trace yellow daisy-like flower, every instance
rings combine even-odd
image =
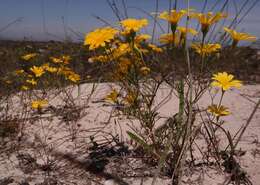
[[[143,75],[145,75],[149,74],[151,70],[150,69],[150,68],[143,66],[145,67],[141,67],[140,70]]]
[[[120,57],[121,57],[131,51],[131,49],[128,43],[118,43],[116,47],[112,48],[108,51],[106,52],[111,54],[109,56],[107,55],[101,55],[92,57],[88,59],[89,64],[90,63],[97,62],[109,62],[113,60],[118,59]]]
[[[89,64],[90,63],[97,62],[105,62],[103,63],[111,61],[111,58],[106,55],[98,55],[100,56],[95,56],[88,59]]]
[[[37,78],[38,77],[42,76],[45,72],[43,67],[40,67],[34,66],[29,69],[34,73],[34,74]]]
[[[211,54],[217,52],[221,49],[221,45],[219,44],[203,44],[203,45],[199,43],[195,44],[194,42],[191,47],[199,54],[203,56]]]
[[[151,37],[151,36],[147,34],[139,34],[141,35],[137,35],[135,38],[135,43],[139,43],[143,41],[145,41],[152,38]]]
[[[54,63],[60,64],[58,63],[62,64],[60,63],[65,64],[69,64],[69,63],[71,59],[71,57],[67,55],[63,55],[63,56],[58,58],[56,57],[50,57],[51,61]]]
[[[186,29],[186,27],[177,27],[177,29],[181,34],[182,35],[186,35],[188,33],[192,33],[190,34],[195,35],[199,33],[194,29],[190,28]]]
[[[126,105],[130,105],[134,104],[134,103],[137,99],[137,93],[135,93],[132,91],[130,91],[124,99]]]
[[[32,53],[24,55],[20,58],[22,58],[24,60],[28,61],[32,59],[37,56],[37,53]]]
[[[24,73],[25,72],[22,68],[21,70],[16,70],[15,73],[16,75],[20,75]]]
[[[114,88],[105,98],[106,101],[114,103],[116,102],[119,95],[119,94]]]
[[[204,14],[200,13],[194,13],[190,16],[196,19],[200,22],[201,26],[201,30],[204,35],[205,36],[209,30],[210,26],[216,23],[222,19],[227,17],[227,14],[221,13],[219,12],[215,14],[211,13],[213,12],[209,12]]]
[[[80,75],[76,74],[77,73],[74,73],[70,74],[67,78],[71,81],[75,83],[77,83],[80,79]]]
[[[132,31],[137,32],[142,28],[148,25],[148,20],[146,19],[139,19],[129,18],[127,19],[126,19],[120,22],[120,24],[121,24],[123,28],[126,33],[130,33]]]
[[[170,11],[165,11],[160,14],[159,17],[160,18],[166,20],[172,24],[175,25],[177,25],[180,20],[183,16],[187,14],[187,10],[182,10],[178,11],[176,10],[172,10],[169,12]]]
[[[118,58],[126,54],[131,51],[131,49],[128,43],[121,43],[118,47],[113,50],[113,55],[114,59],[117,58]]]
[[[85,38],[84,45],[89,45],[89,49],[92,50],[93,50],[100,47],[104,47],[106,44],[107,43],[111,42],[111,40],[113,40],[115,36],[118,32],[119,31],[115,29],[110,27],[103,27],[105,28],[100,28],[93,31],[87,34]]]
[[[183,44],[186,42],[186,35],[189,33],[193,35],[199,34],[198,33],[195,29],[183,27],[177,27],[178,32],[179,30],[180,36],[180,43]]]
[[[60,58],[62,59],[64,64],[68,64],[70,62],[71,58],[69,55],[64,55]]]
[[[63,61],[59,58],[54,57],[50,57],[51,61],[55,63],[62,63]]]
[[[49,67],[49,66],[45,68],[45,70],[51,73],[54,73],[58,71],[59,70],[55,67]]]
[[[37,85],[37,81],[34,79],[27,79],[26,82],[32,85]]]
[[[224,91],[228,90],[233,87],[236,88],[240,88],[242,86],[242,82],[238,80],[234,80],[234,76],[226,72],[220,73],[222,72],[215,74],[214,74],[212,78],[214,80],[211,84],[212,87],[218,87],[220,88]]]
[[[43,69],[51,73],[54,73],[58,71],[59,70],[55,67],[48,66],[50,65],[47,63],[45,64],[43,64],[42,67]]]
[[[122,57],[121,59],[120,57],[120,59],[117,66],[117,70],[115,74],[118,79],[121,79],[121,77],[128,73],[130,66],[131,68],[131,64],[132,64],[130,59]]]
[[[21,88],[21,90],[25,91],[29,90],[29,87],[24,85],[22,85]]]
[[[31,107],[34,109],[41,109],[46,106],[48,105],[48,101],[46,100],[36,100],[31,102]]]
[[[63,75],[68,76],[74,72],[70,69],[71,68],[64,66],[60,66],[62,67],[57,68],[57,74],[59,75]]]
[[[214,104],[210,106],[209,105],[207,111],[211,113],[217,117],[226,116],[231,114],[231,112],[227,109],[229,108],[222,106],[224,105],[218,106],[216,105]]]
[[[256,39],[256,37],[246,33],[238,32],[234,30],[230,29],[226,27],[224,27],[224,30],[228,33],[229,33],[233,40],[233,44],[232,44],[234,48],[238,43],[238,42],[243,40],[246,41],[255,41]]]
[[[157,46],[153,44],[148,44],[148,47],[152,49],[153,51],[158,52],[158,53],[163,52],[162,48],[160,48]]]
[[[160,42],[164,44],[170,44],[175,43],[173,44],[178,45],[179,43],[179,39],[177,34],[176,33],[173,37],[173,34],[162,34],[159,39]]]

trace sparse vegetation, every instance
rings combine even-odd
[[[113,179],[118,184],[127,184],[127,177],[141,178],[150,177],[152,185],[161,184],[157,178],[166,178],[171,185],[181,185],[187,176],[192,177],[197,169],[210,169],[227,174],[224,180],[217,183],[230,184],[252,184],[250,177],[237,159],[245,154],[238,146],[245,132],[259,108],[260,101],[259,96],[254,98],[244,95],[252,103],[247,112],[247,120],[239,120],[245,124],[232,131],[226,125],[231,124],[225,118],[235,114],[224,99],[234,96],[229,93],[248,84],[260,83],[259,52],[249,47],[238,47],[238,43],[242,40],[251,42],[257,39],[252,35],[235,31],[235,26],[224,27],[223,34],[219,40],[211,39],[214,35],[214,27],[220,22],[228,17],[227,12],[197,12],[191,9],[188,1],[187,8],[180,10],[175,8],[161,12],[156,11],[152,15],[155,19],[154,30],[159,21],[166,21],[169,26],[169,32],[161,35],[156,45],[154,35],[143,34],[142,29],[149,25],[149,20],[145,18],[120,17],[119,10],[113,8],[117,4],[110,5],[120,20],[113,25],[96,29],[86,34],[84,43],[56,42],[23,42],[3,41],[0,45],[0,64],[5,67],[1,68],[0,83],[0,158],[6,166],[20,169],[24,175],[23,184],[37,178],[38,184],[76,184],[80,182],[84,184],[100,184],[108,179]],[[189,184],[204,184],[200,173],[198,180],[185,181]],[[14,180],[7,175],[0,184],[11,184]],[[194,20],[199,25],[197,29],[189,27]],[[232,41],[225,45],[221,39],[228,37]],[[185,20],[185,25],[180,26],[180,20]],[[203,105],[202,100],[206,97],[207,101]],[[168,103],[167,110],[162,111]],[[192,37],[197,37],[191,43]],[[191,175],[187,174],[190,169]]]

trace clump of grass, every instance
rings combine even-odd
[[[226,91],[233,87],[238,89],[241,85],[241,81],[234,80],[234,76],[225,72],[213,74],[212,81],[210,78],[214,70],[210,68],[218,61],[222,53],[225,49],[218,43],[210,43],[208,38],[211,30],[214,25],[227,17],[227,14],[221,12],[213,13],[197,13],[190,10],[188,5],[187,10],[173,10],[162,12],[158,17],[167,21],[170,26],[170,33],[161,35],[160,41],[165,45],[159,47],[148,42],[149,35],[139,34],[140,30],[148,24],[148,20],[129,18],[120,21],[121,31],[111,27],[100,28],[86,35],[85,45],[89,46],[89,50],[94,50],[98,54],[90,59],[92,62],[111,63],[112,67],[111,77],[117,86],[107,95],[106,100],[118,108],[118,113],[126,116],[129,121],[135,120],[140,124],[136,127],[131,127],[131,130],[127,131],[128,136],[136,143],[143,148],[144,155],[147,155],[159,164],[159,170],[165,167],[167,172],[172,178],[172,184],[176,185],[180,183],[185,160],[189,150],[193,163],[192,145],[197,136],[198,129],[205,129],[209,152],[209,158],[213,158],[217,164],[220,159],[220,151],[216,132],[219,126],[226,133],[225,129],[221,126],[223,123],[220,118],[230,114],[229,109],[222,104],[222,100]],[[172,90],[176,92],[179,100],[178,106],[179,110],[174,116],[168,117],[162,125],[157,125],[160,118],[159,107],[164,103],[164,99],[159,103],[154,100],[160,87],[166,83]],[[222,92],[220,102],[210,105],[208,110],[211,115],[208,124],[203,119],[201,125],[195,122],[196,116],[201,110],[194,109],[194,107],[202,96],[210,86],[220,88]],[[233,30],[225,28],[224,30],[230,34],[233,40],[232,47],[226,49],[234,51],[239,41],[244,40],[253,41],[255,37],[245,33],[239,33]],[[159,68],[154,68],[165,62],[161,59],[167,59],[177,70],[171,71],[167,74],[158,72]],[[200,34],[196,43],[187,44],[188,34]],[[197,19],[200,25],[200,30],[196,30],[189,27],[191,19]],[[183,17],[187,18],[185,27],[180,27],[179,22]]]

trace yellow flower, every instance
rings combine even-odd
[[[210,106],[209,106],[207,110],[211,113],[217,117],[230,115],[231,114],[227,107],[222,106],[224,105],[218,106],[214,104]]]
[[[29,54],[23,55],[21,58],[24,60],[28,61],[29,60],[35,57],[36,56],[38,55],[35,53],[31,53]]]
[[[51,61],[54,63],[62,63],[63,61],[59,58],[54,57],[50,57]]]
[[[29,91],[29,87],[24,85],[22,87],[21,85],[21,90],[27,91],[28,89]]]
[[[163,50],[157,46],[153,44],[148,44],[148,47],[152,49],[154,51],[159,53],[164,51]]]
[[[186,36],[188,32],[189,33],[193,35],[199,34],[198,33],[195,29],[189,28],[188,29],[185,27],[177,27],[177,29],[180,33],[180,40],[181,44],[184,44],[186,40]]]
[[[122,26],[127,33],[130,33],[132,31],[136,32],[140,30],[142,28],[148,25],[148,20],[146,19],[140,19],[128,18],[130,19],[126,19],[120,22]]]
[[[70,62],[71,58],[69,55],[63,55],[61,58],[64,64],[68,64]]]
[[[115,103],[116,102],[119,95],[119,94],[114,88],[105,98],[105,100],[110,102]]]
[[[63,56],[58,58],[54,57],[50,57],[50,58],[53,63],[57,63],[58,64],[59,63],[68,64],[71,59],[71,57],[67,55],[65,55]]]
[[[46,67],[46,71],[51,72],[49,73],[54,73],[58,71],[59,70],[55,67]]]
[[[127,59],[129,58],[122,58],[124,57],[120,58],[119,62],[117,66],[117,74],[120,75],[118,74],[123,74],[123,75],[128,73],[128,71],[131,65],[131,60]]]
[[[16,75],[20,75],[24,73],[24,70],[22,69],[20,70],[16,70],[15,73]]]
[[[212,79],[214,80],[211,84],[211,86],[215,87],[219,87],[220,88],[224,91],[225,91],[233,87],[238,88],[240,88],[242,85],[241,81],[237,80],[233,80],[234,76],[225,72],[221,73],[218,73],[213,75]]]
[[[120,43],[120,44],[117,48],[113,49],[113,53],[112,51],[113,55],[112,53],[114,59],[118,58],[126,54],[131,51],[130,47],[128,43]]]
[[[88,59],[89,64],[90,63],[97,62],[108,62],[112,60],[106,55],[98,55],[100,56],[95,56]]]
[[[101,55],[92,57],[88,59],[89,64],[90,63],[97,62],[109,62],[113,60],[118,59],[120,57],[121,57],[131,51],[130,47],[128,43],[117,43],[116,47],[112,48],[106,52],[110,54],[108,55]]]
[[[77,73],[74,73],[70,74],[67,78],[71,81],[75,83],[77,83],[80,79],[80,75],[76,74]]]
[[[131,91],[127,94],[127,95],[124,100],[127,105],[131,105],[134,104],[134,103],[137,99],[137,94]]]
[[[238,43],[238,42],[242,40],[247,41],[255,41],[256,39],[256,37],[246,33],[237,32],[237,31],[229,29],[226,27],[224,27],[224,30],[228,33],[229,33],[233,40],[233,44],[231,44],[235,47]]]
[[[34,79],[27,79],[26,82],[32,85],[37,85],[37,81]]]
[[[70,68],[65,66],[60,66],[62,67],[57,68],[57,74],[59,75],[63,75],[67,76],[73,73],[71,69]]]
[[[221,45],[219,44],[203,44],[203,45],[198,43],[196,44],[193,43],[191,47],[199,54],[203,56],[208,55],[212,53],[220,51],[218,50],[221,49]]]
[[[46,106],[48,105],[48,101],[46,100],[36,100],[31,102],[31,107],[34,109],[41,109]]]
[[[150,71],[150,68],[144,66],[143,68],[142,66],[140,70],[143,75],[148,75],[146,74],[150,73],[151,69]]]
[[[177,25],[179,21],[183,16],[187,14],[187,10],[182,10],[178,11],[174,10],[169,11],[171,12],[167,11],[165,11],[160,14],[159,17],[160,18],[166,20],[172,24],[175,25]]]
[[[160,42],[164,44],[170,44],[175,43],[173,44],[178,45],[179,43],[179,38],[178,38],[176,33],[173,37],[173,34],[162,34],[159,39]]]
[[[110,27],[103,27],[105,28],[100,28],[93,31],[87,34],[85,38],[84,45],[89,45],[89,49],[92,50],[93,50],[99,47],[103,47],[107,44],[106,43],[112,42],[110,41],[113,40],[115,36],[118,32],[119,31]]]
[[[219,12],[215,14],[211,13],[213,12],[209,12],[205,14],[199,13],[194,13],[190,16],[194,18],[195,18],[200,22],[201,26],[201,30],[204,35],[205,36],[209,30],[210,26],[216,23],[223,18],[226,18],[227,16],[228,15]]]
[[[177,29],[181,34],[182,35],[186,35],[188,33],[192,33],[190,34],[195,35],[199,33],[194,29],[190,28],[186,29],[186,27],[177,27]]]
[[[139,34],[141,35],[137,35],[135,38],[135,43],[139,43],[143,41],[145,41],[151,38],[151,36],[147,34]]]
[[[59,70],[55,67],[50,67],[48,63],[44,64],[42,66],[43,69],[51,73],[54,73],[58,71]]]
[[[38,77],[42,76],[45,72],[43,67],[40,67],[34,66],[29,69],[34,73],[34,74],[37,78]]]

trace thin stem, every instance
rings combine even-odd
[[[218,108],[221,106],[224,95],[225,91],[223,89],[222,92],[221,97],[219,103]]]
[[[205,39],[206,35],[204,34],[203,34],[201,46],[201,74],[203,71],[204,67],[205,57],[203,53],[203,48],[205,43]]]
[[[259,99],[253,110],[248,119],[247,122],[241,132],[239,136],[238,137],[238,138],[234,145],[234,150],[236,148],[242,137],[246,129],[250,123],[258,108],[260,104],[260,99]]]
[[[156,30],[157,20],[159,5],[159,0],[156,0],[156,5],[154,18],[154,22],[152,34],[152,43],[154,43],[155,32]]]

